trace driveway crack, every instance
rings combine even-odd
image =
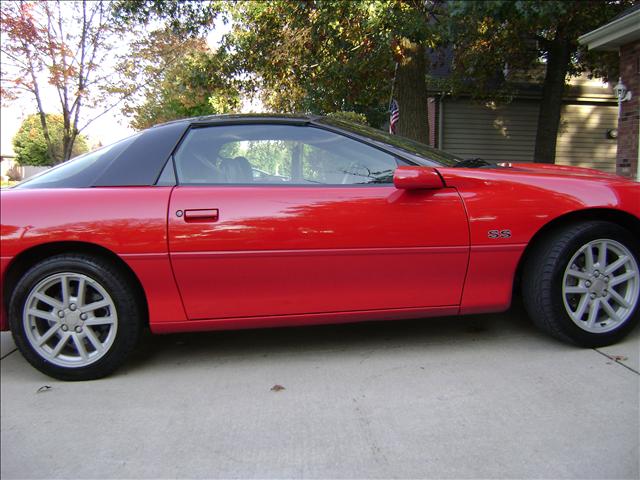
[[[623,363],[617,358],[615,356],[607,355],[609,354],[603,352],[596,348],[592,349],[598,353],[618,364],[636,374],[636,375],[640,375],[640,372],[629,366]]]
[[[6,354],[4,356],[0,357],[0,360],[4,359],[13,353],[17,351],[17,348],[14,349]]]

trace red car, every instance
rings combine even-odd
[[[478,159],[466,160],[377,130],[324,117],[254,116],[192,118],[157,126],[110,146],[72,160],[1,193],[2,330],[10,329],[21,353],[38,370],[62,380],[96,379],[113,371],[131,353],[144,325],[159,333],[429,317],[503,311],[510,306],[513,293],[521,290],[531,320],[555,337],[585,347],[603,346],[619,340],[639,322],[640,184],[595,170],[535,164],[493,165]]]

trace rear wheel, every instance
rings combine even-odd
[[[77,254],[67,254],[49,258],[31,268],[18,282],[10,301],[10,324],[16,344],[26,359],[34,366],[45,374],[64,380],[85,380],[103,377],[117,368],[134,348],[140,333],[141,319],[140,309],[127,276],[103,259]]]
[[[618,225],[600,221],[590,221],[569,226],[545,238],[534,248],[525,266],[523,281],[523,295],[526,308],[537,326],[558,338],[586,347],[604,346],[619,341],[638,323],[640,296],[639,246],[636,238]]]

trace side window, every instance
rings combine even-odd
[[[246,159],[251,168],[251,182],[264,183],[276,183],[289,182],[291,178],[291,170],[294,142],[286,140],[274,139],[255,139],[251,140],[234,140],[224,144],[220,150],[221,159],[233,158],[238,159],[242,162]]]
[[[309,126],[275,125],[258,124],[250,125],[213,126],[192,129],[174,156],[179,184],[323,184],[334,185],[391,183],[397,161],[395,157],[370,146],[335,133]]]

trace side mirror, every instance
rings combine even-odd
[[[423,189],[439,189],[445,186],[440,176],[435,169],[431,167],[413,166],[402,166],[395,169],[393,180],[395,187],[398,189],[410,190]]]

